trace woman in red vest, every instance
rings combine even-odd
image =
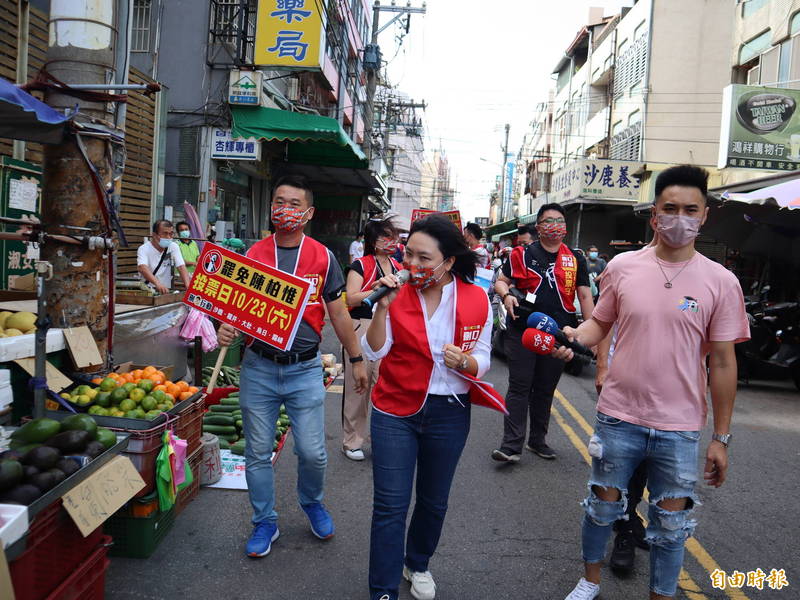
[[[403,267],[391,257],[397,249],[398,232],[390,218],[385,220],[368,222],[364,229],[365,256],[355,260],[350,267],[347,278],[346,297],[356,334],[359,339],[364,335],[373,315],[372,309],[360,304],[371,293],[378,280],[386,275],[395,273]],[[344,381],[342,413],[343,441],[343,451],[348,458],[355,461],[362,461],[365,457],[362,447],[368,433],[367,427],[370,395],[377,379],[380,362],[367,361],[368,385],[361,393],[355,391],[356,384],[347,360],[342,360],[346,371]],[[345,359],[350,356],[343,350]]]
[[[374,490],[369,569],[370,596],[372,600],[397,600],[401,576],[411,582],[411,595],[418,600],[434,599],[436,587],[427,565],[438,544],[447,506],[451,483],[470,428],[469,384],[460,372],[479,377],[489,369],[492,314],[486,292],[472,283],[478,258],[470,249],[457,227],[446,217],[432,215],[413,223],[406,248],[404,268],[411,272],[408,284],[399,288],[397,276],[387,274],[379,283],[398,289],[381,299],[361,346],[369,360],[382,359],[378,381],[372,393],[373,410],[371,420]],[[405,526],[416,471],[416,501],[407,533]]]

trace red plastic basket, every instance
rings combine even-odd
[[[113,542],[110,536],[103,536],[100,545],[82,565],[48,596],[45,600],[104,600],[105,576],[110,563],[106,557],[109,545]]]
[[[192,500],[196,498],[199,492],[201,476],[200,471],[202,467],[202,449],[198,449],[193,454],[188,457],[188,462],[193,474],[193,482],[187,487],[179,491],[177,497],[175,507],[176,515],[181,513]]]
[[[97,529],[84,538],[58,500],[55,504],[42,511],[32,523],[23,554],[9,564],[10,573],[17,600],[41,600],[48,597],[70,577],[71,573],[94,552],[103,540],[102,528]]]
[[[202,395],[190,405],[178,414],[178,419],[175,425],[175,434],[180,438],[187,441],[187,455],[191,455],[200,448],[200,440],[202,433],[202,419],[205,408],[205,404]]]
[[[217,387],[211,393],[207,392],[207,388],[203,388],[204,395],[203,396],[206,409],[211,405],[219,404],[221,399],[229,395],[234,392],[240,389],[237,387]]]

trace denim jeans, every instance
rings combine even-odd
[[[247,349],[242,364],[240,382],[240,397],[245,437],[246,478],[253,511],[252,523],[278,520],[275,508],[273,471],[271,459],[280,404],[284,404],[291,423],[294,451],[298,458],[298,477],[297,490],[300,504],[304,506],[322,501],[327,458],[324,430],[324,401],[325,393],[319,357],[291,365],[279,365]]]
[[[428,571],[428,563],[438,544],[446,512],[451,484],[470,430],[470,404],[466,395],[460,396],[460,403],[452,397],[429,395],[423,408],[413,416],[401,418],[373,410],[371,418],[374,494],[370,544],[369,579],[370,597],[374,600],[384,597],[396,600],[404,563],[412,572]],[[405,527],[416,468],[416,501],[406,537]]]
[[[584,562],[597,563],[603,559],[614,521],[626,517],[627,501],[626,488],[633,473],[642,461],[646,461],[647,473],[647,485],[650,491],[646,537],[651,546],[650,557],[650,590],[665,597],[674,595],[683,561],[685,540],[692,534],[697,522],[689,518],[698,501],[694,493],[698,466],[699,431],[663,431],[632,424],[598,412],[594,433],[589,444],[589,452],[592,457],[592,474],[589,484],[589,495],[583,503],[585,510],[582,528],[582,545]],[[688,498],[687,510],[669,511],[657,506],[659,501],[672,498]],[[599,500],[591,486],[620,490],[622,495],[619,501],[612,502]]]

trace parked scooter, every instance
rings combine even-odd
[[[745,303],[750,326],[751,340],[735,346],[739,379],[747,383],[752,379],[782,379],[791,378],[800,390],[800,305],[796,302],[768,303],[766,299],[770,286],[765,286],[756,297],[748,296]]]

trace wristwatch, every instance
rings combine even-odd
[[[469,357],[465,356],[462,362],[459,366],[459,369],[462,370],[466,370],[468,366],[468,358]]]
[[[712,440],[718,441],[722,444],[727,448],[733,435],[729,433],[723,434],[712,433]]]
[[[359,356],[355,356],[349,357],[349,363],[354,364],[358,362],[362,362],[365,360],[364,359],[363,355],[357,355]]]

